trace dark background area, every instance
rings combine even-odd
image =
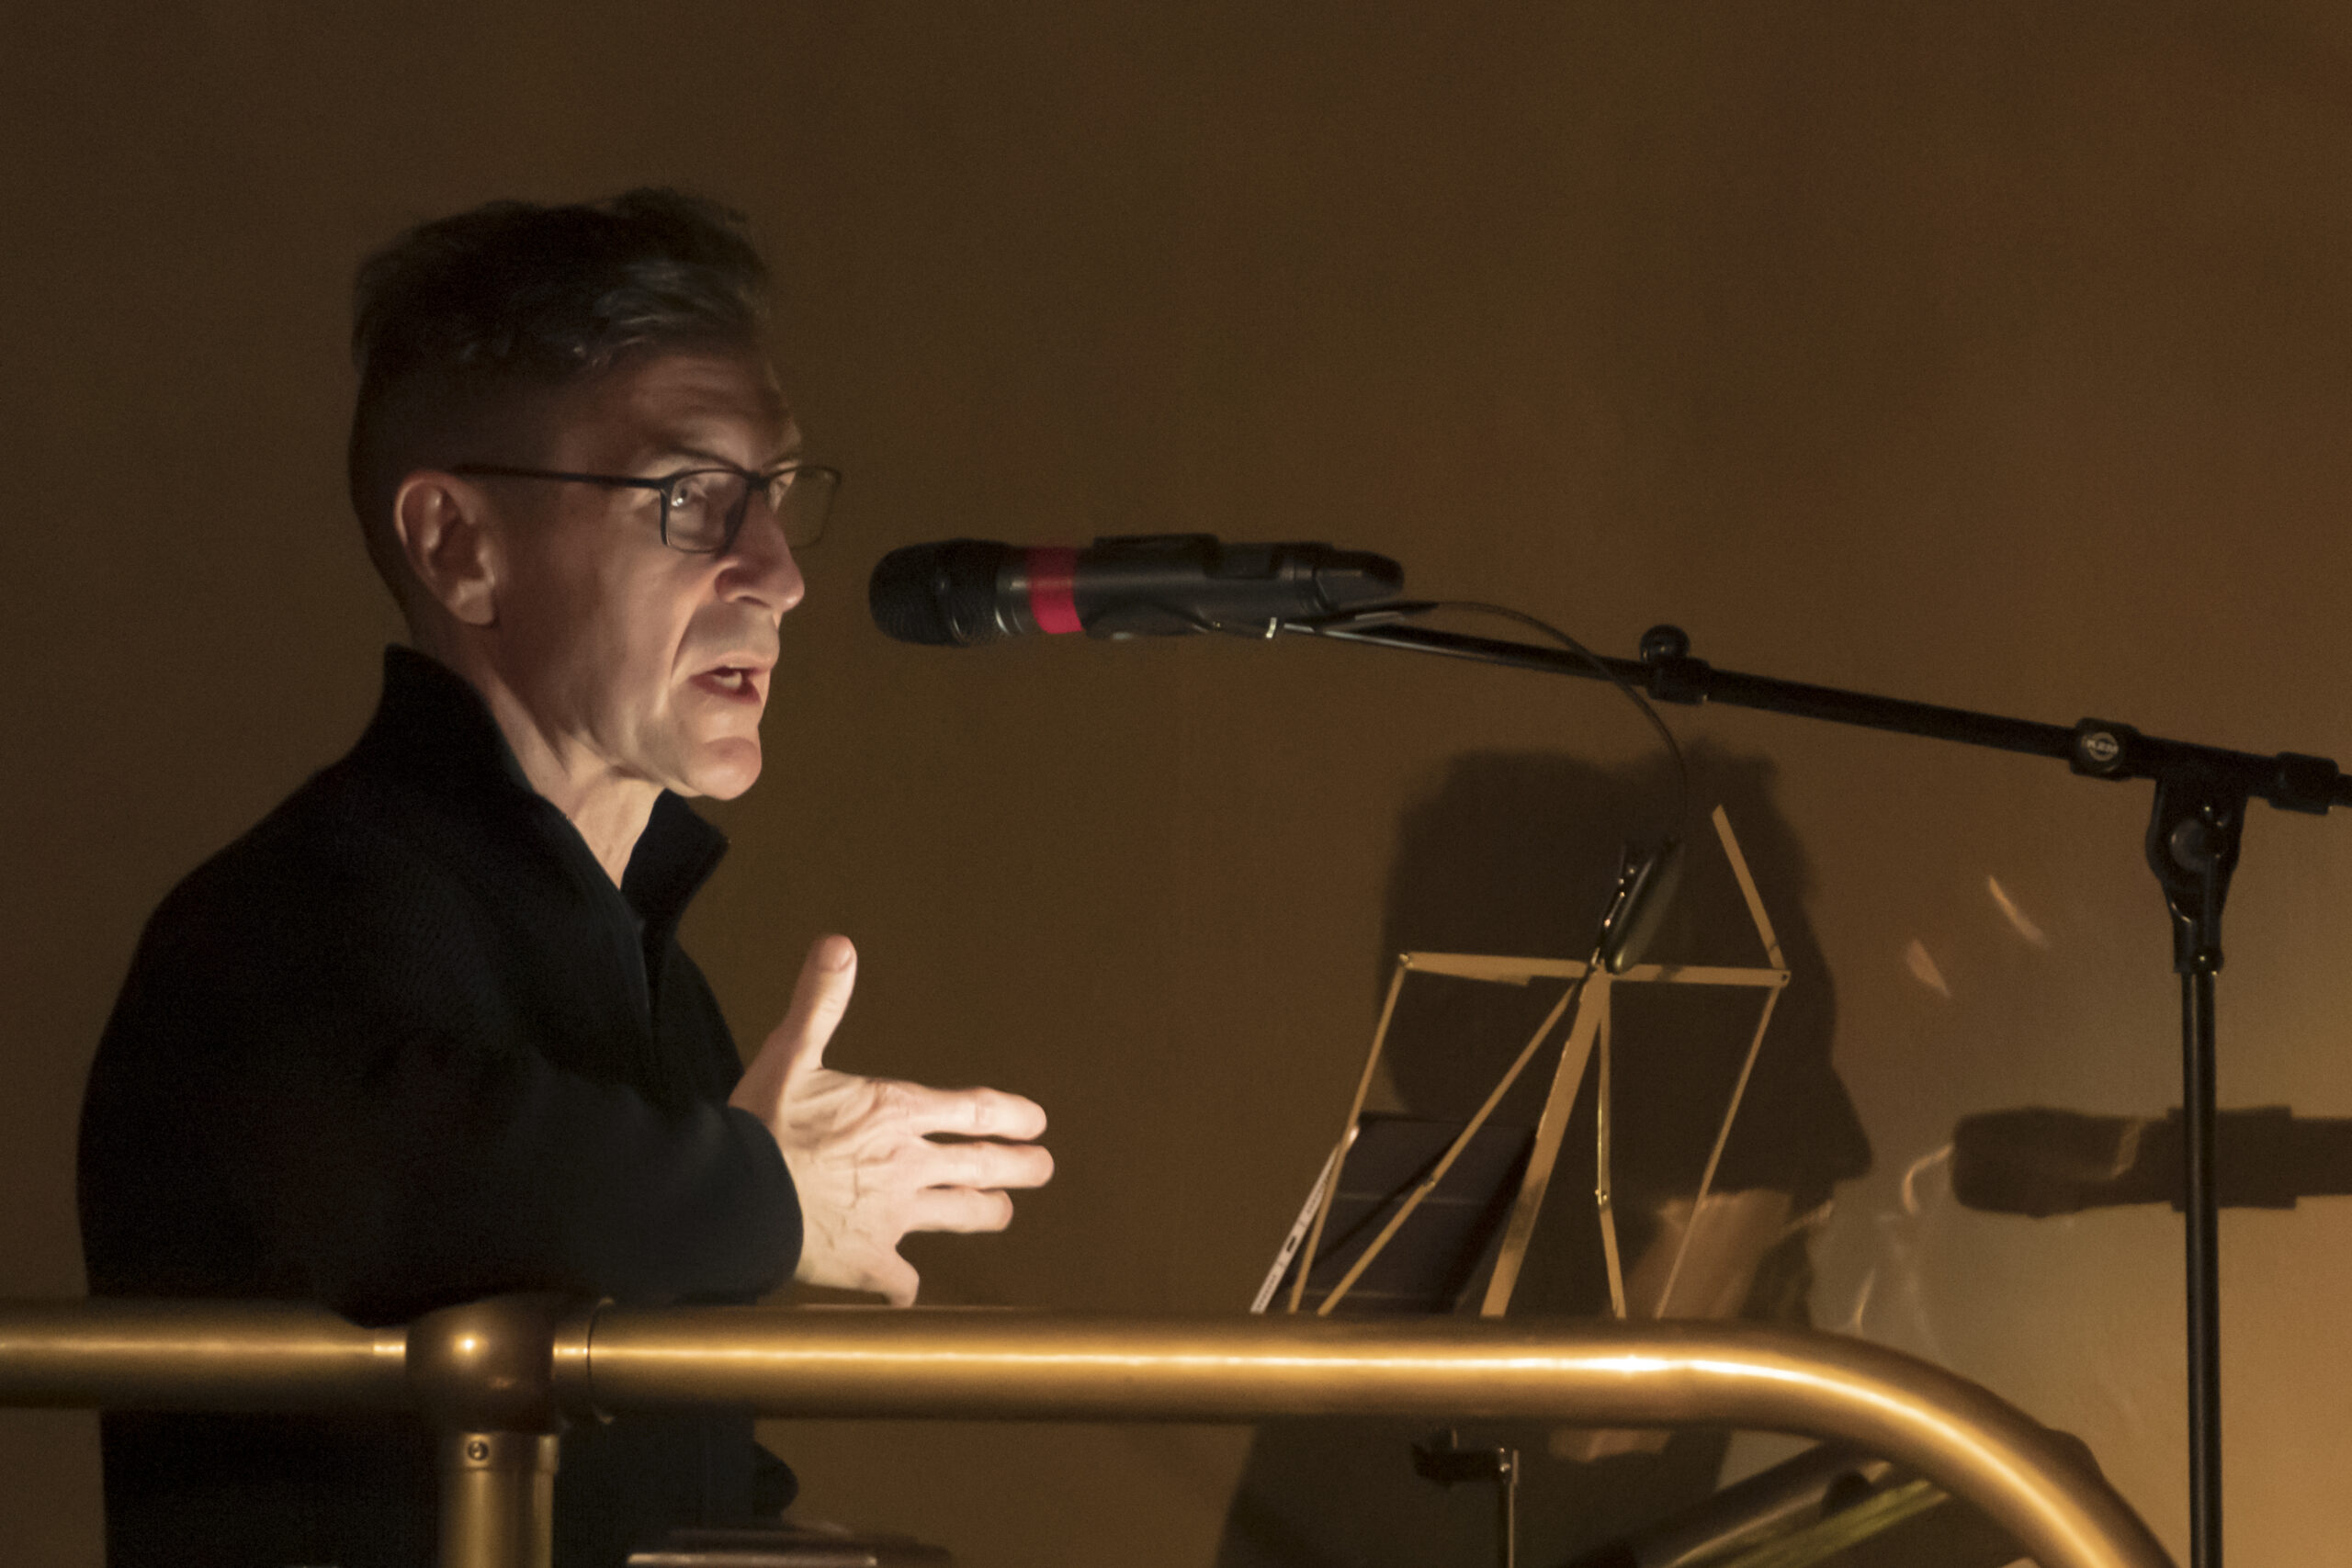
[[[1510,853],[1521,794],[1460,787],[1497,755],[1576,779],[1649,767],[1643,728],[1607,689],[1351,649],[1247,642],[942,651],[887,644],[864,621],[864,574],[886,547],[958,534],[1043,543],[1181,527],[1386,551],[1421,593],[1507,600],[1622,654],[1653,621],[1678,620],[1721,665],[2065,722],[2089,713],[2244,749],[2352,753],[2345,633],[2352,442],[2352,19],[2320,3],[1396,6],[712,4],[10,6],[0,11],[0,789],[13,843],[0,884],[0,1295],[77,1293],[71,1169],[81,1077],[141,920],[165,888],[356,735],[392,619],[341,499],[346,288],[355,258],[405,224],[496,196],[560,199],[677,181],[742,207],[777,264],[781,359],[813,446],[851,477],[784,643],[760,787],[717,814],[737,846],[687,931],[746,1039],[764,1034],[817,931],[859,939],[864,988],[832,1056],[849,1067],[1023,1089],[1049,1106],[1061,1175],[1003,1237],[919,1243],[928,1301],[1132,1311],[1237,1311],[1253,1291],[1345,1108],[1401,917],[1395,877],[1425,840],[1476,844],[1498,908],[1540,906],[1566,855],[1608,855],[1635,823],[1532,816]],[[2077,1434],[2176,1549],[2183,1530],[2177,1224],[2161,1206],[2036,1221],[1959,1210],[1937,1156],[1962,1114],[2029,1104],[2154,1115],[2178,1096],[2165,920],[2139,853],[2145,788],[2078,782],[2052,764],[1726,711],[1674,716],[1685,740],[1763,765],[1788,855],[1763,895],[1810,932],[1836,1006],[1826,1053],[1874,1154],[1814,1238],[1811,1317],[1935,1357]],[[769,1434],[801,1467],[810,1515],[924,1534],[974,1564],[1216,1562],[1252,1446],[1248,1430],[806,1424]],[[2352,1210],[2324,1198],[2223,1220],[2232,1553],[2247,1562],[2324,1559],[2342,1537]],[[2347,824],[2264,815],[2236,879],[2222,1015],[2223,1103],[2346,1114]],[[95,1423],[84,1416],[0,1414],[0,1540],[25,1564],[96,1562]],[[1410,1479],[1368,1473],[1466,1554],[1485,1550],[1485,1500]],[[1386,1560],[1307,1526],[1281,1561]],[[1781,1450],[1735,1438],[1735,1471]]]

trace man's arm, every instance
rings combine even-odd
[[[427,896],[388,897],[379,879],[354,879],[332,865],[300,882],[254,871],[199,873],[151,921],[93,1067],[83,1124],[81,1187],[85,1235],[94,1288],[119,1293],[307,1296],[364,1322],[397,1322],[429,1308],[506,1290],[555,1290],[645,1302],[752,1296],[788,1279],[799,1247],[798,1204],[775,1137],[754,1116],[710,1101],[657,1105],[635,1088],[561,1068],[487,1005],[514,1006],[495,987],[484,1000],[453,974],[507,971],[494,927],[467,920],[469,907]]]
[[[912,1230],[981,1232],[1004,1229],[1013,1213],[1008,1190],[1040,1187],[1053,1175],[1052,1156],[1034,1141],[1047,1124],[1044,1110],[1025,1098],[986,1089],[949,1091],[835,1072],[822,1065],[823,1050],[849,1005],[857,955],[847,937],[827,936],[810,948],[786,1016],[768,1038],[729,1101],[757,1117],[776,1140],[801,1201],[803,1242],[796,1277],[805,1282],[882,1293],[898,1306],[913,1303],[919,1277],[896,1249]],[[933,1134],[962,1141],[936,1142]]]

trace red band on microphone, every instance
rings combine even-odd
[[[1040,631],[1050,634],[1076,633],[1083,630],[1074,601],[1074,582],[1079,549],[1069,547],[1038,547],[1025,551],[1030,612]]]

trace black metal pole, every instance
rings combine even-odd
[[[2221,1568],[2222,1558],[2222,1514],[2219,1285],[2218,1192],[2216,1179],[2216,1105],[2215,976],[2208,969],[2181,976],[2184,1055],[2185,1226],[2191,1568]]]
[[[2237,781],[2188,757],[2158,779],[2145,843],[2146,860],[2165,893],[2181,988],[2184,1157],[2183,1194],[2191,1568],[2221,1568],[2222,1558],[2222,1472],[2218,1220],[2216,991],[2223,957],[2221,937],[2222,909],[2242,845],[2247,799]]]
[[[2181,986],[2184,1084],[2186,1309],[2192,1568],[2222,1568],[2215,1001],[2222,907],[2239,852],[2247,802],[2257,796],[2280,808],[2322,815],[2335,806],[2352,807],[2352,784],[2328,758],[2293,752],[2265,756],[2144,736],[2129,725],[2088,718],[2068,728],[1722,671],[1690,656],[1690,638],[1677,627],[1658,626],[1644,636],[1639,661],[1398,624],[1396,617],[1433,607],[1398,604],[1308,624],[1283,624],[1281,630],[1560,674],[1623,681],[1657,699],[1691,704],[1714,702],[2063,760],[2076,773],[2105,779],[2148,778],[2157,784],[2145,849],[2147,859],[2166,897]]]

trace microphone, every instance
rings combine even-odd
[[[869,605],[877,627],[895,639],[920,644],[969,646],[1014,636],[1075,633],[1113,639],[1216,631],[1264,636],[1278,623],[1322,617],[1396,596],[1403,587],[1402,569],[1385,557],[1315,543],[1225,544],[1212,535],[1190,534],[1097,538],[1090,547],[1021,547],[967,538],[914,545],[891,551],[877,563],[869,581]]]

